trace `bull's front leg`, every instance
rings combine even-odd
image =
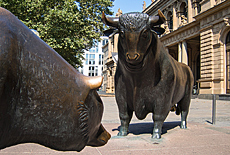
[[[170,98],[164,97],[164,95],[159,95],[154,104],[153,117],[152,116],[154,123],[154,125],[152,138],[155,139],[159,139],[161,138],[162,128],[164,122],[170,110],[171,106]]]
[[[126,136],[128,134],[128,130],[129,124],[131,120],[133,113],[133,111],[128,107],[126,91],[127,88],[123,86],[125,86],[125,85],[119,73],[116,73],[115,80],[115,87],[116,101],[118,106],[119,112],[119,116],[121,123],[120,132],[119,130],[118,136]]]
[[[165,118],[166,120],[167,114],[153,114],[154,127],[153,130],[152,138],[155,139],[159,139],[161,138],[162,128]]]
[[[157,139],[161,138],[162,128],[164,122],[169,112],[172,105],[171,105],[173,93],[175,85],[175,78],[174,69],[168,61],[164,61],[162,62],[161,71],[161,79],[157,85],[157,86],[153,88],[153,90],[152,94],[156,94],[158,95],[154,96],[155,100],[153,104],[153,117],[154,125],[152,138]]]
[[[118,106],[119,112],[119,116],[121,123],[120,132],[119,130],[118,136],[126,136],[128,134],[128,130],[129,124],[131,120],[133,113],[133,112],[128,106],[127,99],[126,99],[124,94],[122,90],[116,93],[116,99]]]
[[[130,123],[133,113],[133,111],[131,111],[125,107],[121,107],[120,109],[119,107],[119,115],[121,123],[120,132],[119,130],[118,136],[127,136],[128,132],[129,123]]]

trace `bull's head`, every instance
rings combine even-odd
[[[57,150],[68,151],[66,150],[77,151],[81,151],[86,145],[93,146],[101,146],[107,143],[110,138],[110,134],[105,130],[101,123],[103,111],[103,103],[96,91],[101,86],[103,77],[88,77],[83,75],[78,72],[59,55],[44,42],[39,38],[35,34],[10,12],[0,7],[0,98],[0,149],[22,143],[32,142],[41,144]]]
[[[164,23],[165,19],[164,15],[163,14],[159,9],[158,11],[158,15],[156,16],[148,16],[147,14],[141,13],[132,13],[124,14],[119,17],[106,17],[104,13],[102,15],[102,19],[105,24],[112,27],[116,28],[114,32],[119,32],[119,43],[118,47],[119,57],[125,57],[126,63],[130,69],[135,69],[143,67],[143,61],[146,54],[150,46],[152,41],[154,41],[153,32],[160,34],[164,33],[164,29],[156,26],[160,25],[160,24]],[[106,33],[111,32],[111,28],[110,30],[106,31]]]

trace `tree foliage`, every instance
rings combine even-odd
[[[41,38],[50,46],[56,51],[74,67],[82,66],[83,53],[83,49],[87,49],[94,45],[94,40],[98,40],[103,30],[103,25],[101,21],[101,14],[103,10],[107,14],[112,14],[109,7],[112,7],[112,2],[115,0],[0,0],[0,6],[10,11],[22,21],[26,25],[31,29],[34,29],[38,31]]]

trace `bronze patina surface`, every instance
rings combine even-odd
[[[41,144],[57,150],[72,150],[81,151],[86,145],[93,146],[101,146],[107,143],[110,135],[104,128],[101,123],[103,108],[103,104],[95,89],[100,87],[102,81],[102,77],[96,77],[92,78],[84,76],[78,72],[50,47],[38,37],[27,27],[12,14],[3,8],[0,8],[0,149],[21,143],[31,142]]]
[[[181,112],[181,128],[186,128],[186,120],[188,114],[194,78],[191,70],[187,65],[178,62],[169,55],[164,46],[160,41],[157,35],[164,33],[164,29],[159,27],[160,24],[164,23],[165,17],[159,9],[157,16],[149,16],[143,13],[132,13],[124,14],[119,17],[106,17],[103,13],[102,19],[105,24],[112,27],[114,31],[119,33],[118,48],[118,61],[115,79],[115,95],[119,110],[119,115],[121,122],[121,128],[118,134],[119,136],[123,136],[127,135],[130,121],[134,112],[138,119],[144,119],[148,113],[152,113],[154,124],[154,126],[152,138],[161,138],[162,125],[172,107],[176,108],[176,112],[179,116]],[[107,34],[111,33],[111,29],[105,32]]]

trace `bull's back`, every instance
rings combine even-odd
[[[70,96],[75,96],[81,93],[85,98],[88,93],[88,87],[86,92],[82,91],[86,88],[83,76],[79,73],[69,64],[56,52],[51,48],[16,17],[6,9],[0,7],[0,43],[1,47],[0,56],[1,63],[0,68],[0,92],[1,90],[1,78],[3,82],[13,83],[12,88],[15,88],[15,93],[14,97],[20,96],[22,93],[26,100],[37,100],[42,101],[49,100],[53,100],[57,101],[62,100],[69,100]],[[11,81],[5,81],[6,76],[13,75]]]

